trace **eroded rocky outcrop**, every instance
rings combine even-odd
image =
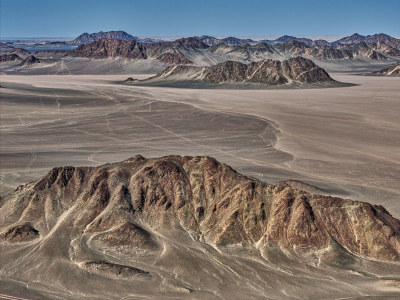
[[[199,81],[208,83],[245,82],[272,84],[286,84],[291,82],[306,83],[312,83],[334,81],[325,70],[317,66],[310,60],[301,57],[297,57],[283,61],[266,59],[262,61],[245,64],[234,61],[228,61],[209,67],[172,66],[167,68],[162,72],[153,78],[163,80],[186,80]]]
[[[400,261],[400,221],[394,218],[381,206],[333,197],[312,194],[293,188],[286,184],[271,185],[248,178],[236,172],[230,167],[209,157],[190,157],[172,156],[150,159],[137,156],[122,162],[89,168],[81,167],[54,168],[42,179],[18,188],[15,192],[3,199],[0,211],[0,227],[2,232],[7,229],[7,236],[18,236],[20,231],[29,233],[40,232],[41,236],[50,236],[56,229],[62,232],[64,226],[75,235],[92,235],[94,242],[108,246],[126,246],[145,251],[157,251],[160,247],[154,232],[159,232],[173,239],[175,231],[184,230],[194,238],[215,246],[238,245],[252,245],[258,249],[265,247],[276,247],[300,254],[314,253],[326,249],[335,249],[336,244],[353,254],[372,259],[392,261]],[[9,229],[22,223],[31,224],[18,229]],[[110,269],[108,265],[94,265],[87,266]],[[112,273],[116,267],[111,267]]]

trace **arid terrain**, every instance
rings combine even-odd
[[[400,127],[398,116],[400,105],[398,91],[398,78],[389,78],[349,75],[332,73],[332,77],[338,81],[355,83],[359,86],[326,89],[262,90],[206,90],[126,86],[121,83],[127,75],[101,76],[82,75],[60,76],[24,76],[2,75],[2,107],[1,114],[2,136],[1,153],[4,158],[2,162],[2,190],[9,189],[44,175],[51,167],[67,165],[91,165],[122,160],[136,154],[152,157],[174,154],[187,155],[208,155],[228,164],[244,174],[272,183],[290,179],[297,179],[316,186],[333,194],[383,205],[396,217],[400,217],[398,183],[400,179],[399,156]]]
[[[152,299],[156,298],[219,299],[338,299],[358,299],[363,297],[397,299],[400,295],[400,102],[399,77],[391,75],[398,57],[396,40],[375,43],[376,36],[350,36],[358,46],[348,45],[345,38],[327,48],[322,41],[286,41],[284,36],[273,45],[239,44],[232,38],[225,41],[203,37],[141,45],[131,36],[126,36],[127,42],[99,39],[93,35],[85,34],[75,40],[82,44],[70,56],[50,58],[54,53],[13,56],[23,50],[10,47],[2,57],[0,127],[1,131],[0,218],[0,297],[35,299]],[[176,81],[168,86],[146,84],[155,78],[190,78],[189,74],[215,86],[197,85],[189,80],[178,88]],[[269,60],[279,51],[286,52],[288,61]],[[234,62],[225,62],[227,57],[242,57],[244,52],[252,54]],[[246,83],[269,83],[260,89]],[[333,57],[329,55],[347,55],[351,49],[351,58]],[[204,57],[214,62],[200,63]],[[299,53],[312,60],[297,58]],[[371,73],[382,68],[382,74]]]

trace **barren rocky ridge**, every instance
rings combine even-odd
[[[286,84],[291,82],[308,83],[312,83],[329,81],[333,81],[326,71],[316,65],[310,60],[300,57],[296,57],[285,61],[271,60],[265,60],[248,64],[244,64],[232,61],[228,61],[209,67],[173,66],[168,67],[162,72],[154,77],[153,80],[158,78],[165,80],[191,80],[212,83],[237,82],[248,82],[274,84]]]
[[[400,221],[392,217],[383,207],[350,200],[312,194],[292,188],[287,184],[271,185],[240,175],[228,166],[208,157],[189,157],[173,156],[151,159],[136,156],[123,162],[94,167],[68,167],[54,168],[44,178],[20,187],[13,193],[4,197],[1,202],[0,214],[1,238],[11,243],[36,240],[40,245],[57,232],[62,233],[67,241],[75,240],[86,233],[95,233],[94,239],[106,246],[127,246],[148,251],[160,247],[155,236],[145,228],[168,233],[174,239],[174,232],[182,229],[196,240],[215,246],[240,245],[251,245],[259,249],[266,247],[278,247],[284,250],[307,256],[311,253],[333,253],[340,249],[365,258],[388,261],[400,261]],[[70,259],[80,260],[78,253],[70,253]]]

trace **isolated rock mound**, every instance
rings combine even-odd
[[[396,76],[400,75],[400,63],[396,63],[398,64],[393,64],[388,67],[378,71],[372,73],[374,74],[378,74],[392,76]]]
[[[41,63],[41,61],[39,59],[32,55],[31,55],[26,58],[26,59],[21,62],[20,66],[30,66],[35,65]]]
[[[95,58],[99,59],[104,58],[114,58],[118,57],[127,58],[138,60],[147,58],[144,46],[137,42],[133,40],[128,41],[113,39],[107,39],[103,38],[94,42],[83,44],[79,46],[69,54],[73,55],[71,56],[80,57]]]
[[[284,84],[293,82],[304,83],[332,82],[333,80],[325,70],[317,66],[310,60],[301,57],[298,57],[283,61],[269,59],[258,62],[254,62],[249,64],[245,64],[233,61],[228,61],[209,67],[202,67],[172,66],[167,68],[162,72],[151,79],[176,80],[188,80],[205,82],[209,83],[246,82],[272,84]]]
[[[1,231],[21,223],[32,224],[39,234],[47,238],[58,231],[71,235],[66,241],[75,239],[81,235],[94,234],[96,242],[108,246],[127,246],[148,251],[157,251],[160,247],[157,242],[157,237],[151,232],[158,231],[173,239],[180,230],[184,230],[194,238],[216,246],[235,245],[252,245],[260,249],[264,247],[277,247],[300,254],[315,253],[319,251],[335,251],[337,245],[356,255],[379,260],[400,261],[400,221],[394,218],[381,206],[327,196],[315,195],[293,188],[286,184],[270,185],[240,175],[228,166],[208,157],[190,157],[172,156],[150,159],[137,156],[123,162],[94,167],[72,167],[54,168],[42,179],[18,188],[15,192],[4,198],[0,210],[0,227]]]
[[[39,232],[29,224],[25,223],[26,224],[16,225],[10,228],[1,234],[0,233],[0,238],[1,240],[14,243],[15,242],[24,242],[33,240],[39,237]]]

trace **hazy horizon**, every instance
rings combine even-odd
[[[278,38],[284,35],[293,36],[300,38],[308,38],[312,40],[325,40],[331,42],[335,41],[342,38],[347,35],[296,35],[292,34],[274,35],[256,35],[258,36],[250,35],[220,35],[202,34],[196,36],[203,36],[201,35],[212,36],[218,38],[235,37],[243,39],[264,40],[273,40]],[[48,37],[23,36],[19,37],[0,37],[0,40],[5,41],[13,40],[14,41],[52,41],[69,41],[74,39],[78,36],[52,37]],[[166,36],[149,36],[151,35],[143,36],[137,35],[127,32],[127,33],[140,38],[148,38],[166,40],[174,40],[185,37],[192,37],[196,35],[188,35]],[[400,35],[390,35],[395,38],[400,39]],[[371,35],[378,34],[380,33],[370,33],[364,35]],[[101,30],[105,32],[113,30],[111,30]],[[89,32],[91,34],[95,32]],[[84,32],[80,33],[83,34]]]

